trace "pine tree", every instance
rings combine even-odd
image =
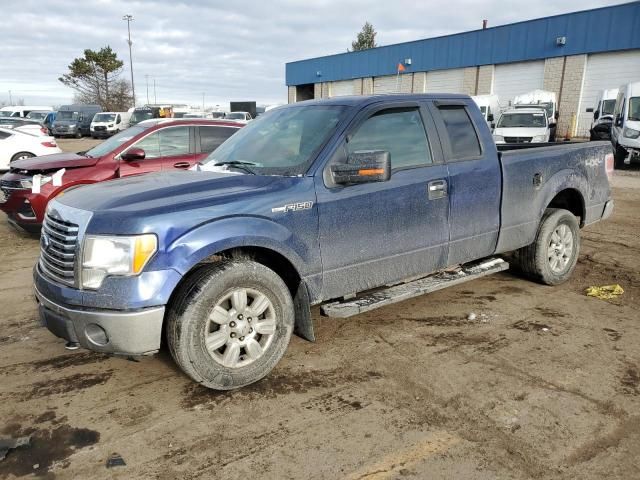
[[[377,33],[374,29],[372,25],[367,21],[364,25],[361,31],[358,33],[356,41],[352,42],[352,50],[357,51],[369,49],[374,48],[377,46],[375,42],[375,37]]]

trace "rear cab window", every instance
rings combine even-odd
[[[443,121],[451,149],[452,156],[451,160],[462,160],[476,158],[482,156],[482,150],[476,129],[464,105],[443,105],[437,107]]]

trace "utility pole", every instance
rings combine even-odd
[[[202,95],[202,112],[206,111],[205,110],[205,92],[203,92]]]
[[[145,74],[146,86],[146,94],[147,104],[149,104],[149,82],[148,84],[149,75],[147,74]]]
[[[12,93],[10,89],[9,91],[9,105],[13,105],[12,98]]]
[[[154,77],[153,82],[154,99],[154,103],[157,104],[156,86],[156,81]]]
[[[127,14],[122,17],[122,19],[127,21],[128,37],[128,41],[130,57],[131,84],[132,89],[133,105],[135,108],[136,101],[134,81],[134,77],[132,59],[132,44],[130,32],[130,22],[134,20],[133,16],[131,14]]]

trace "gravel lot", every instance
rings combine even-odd
[[[571,282],[554,288],[531,283],[506,272],[345,320],[321,318],[315,309],[318,342],[308,343],[295,336],[284,359],[270,376],[255,385],[230,393],[216,393],[193,384],[175,368],[167,352],[135,363],[85,351],[65,352],[62,342],[38,325],[30,272],[38,254],[38,240],[12,231],[0,213],[0,240],[3,244],[0,277],[0,437],[33,434],[31,447],[13,451],[0,464],[0,478],[31,475],[52,478],[225,478],[386,479],[390,478],[561,479],[640,478],[640,171],[618,173],[613,180],[616,209],[613,218],[583,231],[580,261]],[[586,286],[620,283],[626,291],[622,297],[608,302],[584,296]],[[92,140],[60,140],[65,150],[84,150]],[[107,470],[104,462],[113,453],[121,454],[127,466]],[[478,315],[475,321],[466,320],[470,311]]]

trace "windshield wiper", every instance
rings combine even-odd
[[[223,161],[214,163],[214,166],[220,166],[227,165],[244,171],[250,174],[257,174],[248,166],[253,166],[258,165],[252,162],[240,161]]]

